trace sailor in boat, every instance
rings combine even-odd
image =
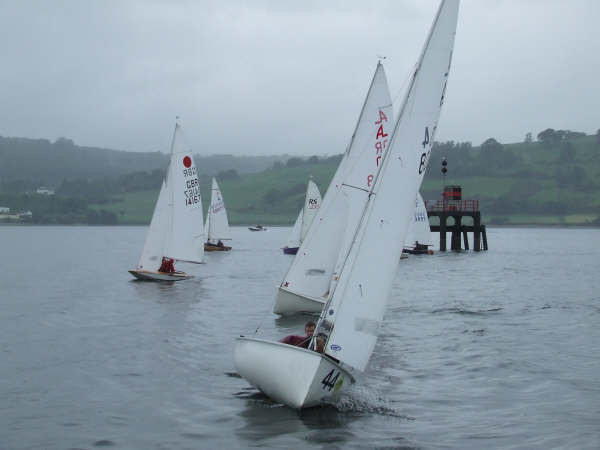
[[[315,343],[315,351],[319,353],[323,353],[324,351],[325,343],[327,339],[327,335],[323,333],[319,333],[316,338]],[[334,359],[336,358],[331,358]]]
[[[162,259],[161,265],[158,271],[160,272],[167,273],[173,273],[175,272],[174,265],[174,261],[172,258],[164,257]]]
[[[215,245],[218,247],[222,247],[220,248],[224,247],[224,245],[222,241],[220,240],[217,241],[219,242]]]
[[[278,341],[290,345],[304,348],[308,348],[310,341],[313,336],[316,325],[313,321],[308,321],[305,326],[305,336],[293,335],[289,335]]]

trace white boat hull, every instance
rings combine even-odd
[[[353,376],[334,361],[325,355],[306,349],[277,342],[241,337],[236,340],[234,351],[234,364],[238,374],[275,401],[296,409],[306,408],[334,400],[344,389],[354,382]]]
[[[149,281],[176,281],[188,279],[193,278],[193,276],[183,272],[163,273],[165,272],[156,272],[141,270],[130,270],[129,272],[135,277],[140,280]]]
[[[301,312],[316,313],[320,313],[325,305],[325,299],[321,299],[312,297],[308,297],[297,294],[280,286],[278,289],[273,311],[275,314],[288,315]]]

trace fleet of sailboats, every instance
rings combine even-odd
[[[429,159],[444,99],[451,62],[460,0],[442,0],[400,107],[398,117],[394,120],[392,102],[383,65],[378,63],[349,143],[323,199],[315,183],[309,179],[304,203],[283,252],[296,255],[277,291],[273,312],[281,315],[303,312],[320,313],[307,349],[259,338],[239,337],[235,342],[233,360],[238,374],[274,400],[294,408],[310,407],[330,400],[355,381],[355,373],[365,370],[376,342],[392,282],[397,274],[398,262],[403,251],[414,253],[427,252],[431,239],[426,209],[419,190]],[[204,225],[198,174],[191,151],[184,145],[180,125],[176,122],[171,143],[170,160],[158,197],[137,268],[129,271],[137,280],[176,281],[193,277],[174,268],[175,262],[203,263],[204,251],[231,251],[223,242],[231,239],[225,203],[216,179],[212,178],[211,199]],[[267,230],[258,224],[252,231]]]
[[[227,251],[231,250],[231,246],[224,245],[223,241],[231,240],[228,218],[222,194],[215,178],[213,176],[211,191],[211,202],[209,206],[204,230],[207,239],[204,245],[204,251]]]
[[[308,183],[304,204],[298,215],[287,243],[283,248],[283,252],[286,254],[296,254],[308,231],[320,207],[322,199],[318,187],[311,179]]]
[[[414,208],[414,202],[427,166],[444,98],[454,42],[458,12],[459,0],[442,0],[441,4],[413,74],[392,133],[389,147],[382,159],[380,168],[366,193],[359,220],[353,230],[348,251],[343,253],[336,266],[336,276],[332,284],[308,349],[256,338],[239,337],[234,347],[234,363],[238,373],[274,400],[294,408],[302,408],[317,405],[336,396],[354,380],[353,372],[365,370],[374,348],[390,288],[396,274],[398,264]]]

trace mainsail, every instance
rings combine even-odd
[[[320,208],[322,201],[321,195],[317,186],[312,180],[309,180],[305,197],[305,201],[303,207],[300,211],[295,222],[287,242],[286,248],[298,248],[303,241],[314,219]]]
[[[203,247],[204,235],[202,228],[203,216],[199,182],[196,168],[193,159],[192,152],[183,143],[180,124],[176,124],[171,147],[171,158],[166,179],[168,206],[171,210],[170,227],[164,231],[167,233],[165,252],[165,256],[183,261],[198,263],[203,261],[204,251]]]
[[[382,166],[368,194],[368,200],[354,234],[350,250],[342,265],[338,281],[320,317],[317,331],[329,333],[325,353],[358,370],[364,370],[373,350],[389,293],[397,268],[407,230],[413,211],[414,201],[427,166],[443,102],[451,59],[457,20],[459,0],[444,0],[441,4],[405,96],[388,151],[384,157]]]
[[[380,166],[391,136],[392,112],[392,103],[385,72],[382,65],[378,64],[350,143],[326,193],[324,200],[288,272],[281,283],[280,290],[286,290],[302,296],[326,300],[335,266],[344,243],[348,238],[347,229],[354,230]]]
[[[321,205],[321,196],[317,186],[312,180],[309,180],[303,210],[301,230],[300,237],[301,241],[304,239]]]

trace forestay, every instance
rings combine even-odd
[[[408,89],[393,133],[392,142],[376,180],[349,253],[341,270],[338,284],[323,311],[318,325],[319,331],[333,328],[327,342],[325,352],[343,363],[360,370],[364,370],[373,350],[389,292],[396,272],[408,226],[414,211],[414,202],[427,165],[444,97],[455,34],[459,0],[444,0],[441,5],[427,40]]]
[[[207,224],[206,228],[207,236],[207,242],[214,244],[218,243],[219,240],[230,240],[231,238],[227,214],[223,198],[219,187],[215,178],[212,179],[211,200],[207,215]]]
[[[326,299],[329,291],[329,287],[336,262],[346,236],[346,229],[355,230],[358,219],[378,170],[384,153],[389,143],[392,120],[392,104],[385,72],[382,66],[379,62],[361,111],[352,139],[327,191],[321,206],[288,272],[282,282],[281,287],[303,296]]]
[[[191,151],[183,143],[180,126],[176,123],[171,150],[171,158],[166,182],[168,189],[168,202],[172,212],[170,228],[167,232],[167,244],[164,255],[178,260],[197,263],[203,262],[204,248],[203,216],[199,182]]]

